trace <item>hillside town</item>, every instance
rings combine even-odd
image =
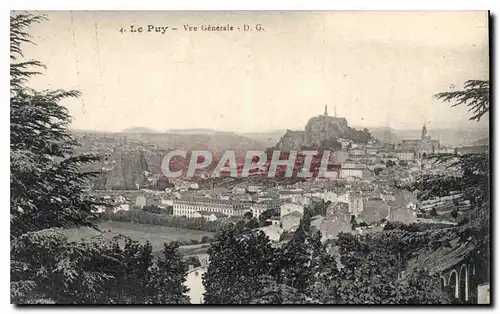
[[[351,233],[357,235],[376,233],[384,230],[387,224],[397,223],[410,225],[416,223],[434,224],[440,226],[455,226],[461,222],[457,218],[471,208],[470,200],[465,200],[459,192],[423,200],[400,186],[411,183],[424,174],[438,175],[443,174],[452,175],[457,170],[445,163],[437,163],[429,156],[450,155],[461,155],[464,148],[443,147],[437,140],[432,139],[427,127],[423,125],[420,139],[404,139],[402,143],[386,145],[372,138],[363,143],[344,138],[337,139],[340,145],[330,158],[329,167],[337,175],[327,178],[314,177],[290,182],[282,182],[278,179],[268,179],[262,174],[239,179],[228,177],[217,180],[207,175],[202,177],[169,179],[169,186],[162,190],[146,188],[137,184],[137,190],[98,190],[94,192],[113,201],[116,205],[112,212],[141,210],[147,207],[157,207],[162,214],[195,219],[204,219],[211,222],[236,222],[246,219],[255,219],[260,222],[254,228],[263,231],[269,239],[277,245],[286,240],[286,235],[295,232],[298,227],[306,209],[317,209],[311,225],[321,232],[323,242],[336,239],[339,233]],[[193,273],[189,273],[188,280],[192,293],[199,295],[203,287],[200,274],[204,272],[208,266],[206,253],[198,253],[195,257],[204,261]],[[329,117],[326,106],[320,121],[328,121]],[[488,148],[469,146],[468,150],[483,151]],[[191,300],[197,300],[198,296],[191,296]],[[456,288],[457,297],[460,291]]]
[[[488,46],[489,12],[355,12],[342,11],[253,12],[45,11],[10,11],[10,300],[11,304],[216,305],[437,305],[492,305],[490,155],[489,131],[490,93]],[[227,25],[228,32],[197,32],[207,25]]]

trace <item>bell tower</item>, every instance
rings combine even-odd
[[[422,128],[421,137],[422,140],[424,140],[424,139],[427,135],[427,129],[425,123]]]

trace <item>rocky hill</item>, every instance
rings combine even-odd
[[[323,147],[325,143],[329,142],[336,139],[341,138],[351,139],[355,142],[367,142],[371,137],[370,133],[366,130],[359,130],[349,127],[346,118],[333,117],[325,115],[310,118],[303,131],[297,131],[287,130],[275,146],[276,149],[283,150],[291,150],[300,149],[308,147]]]

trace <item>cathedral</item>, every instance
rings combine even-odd
[[[427,131],[425,123],[422,128],[421,135],[421,139],[416,139],[402,140],[401,147],[400,145],[400,150],[405,151],[412,151],[416,153],[420,157],[431,154],[435,153],[440,147],[439,140],[435,140],[431,138]]]

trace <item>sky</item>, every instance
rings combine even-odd
[[[302,130],[311,116],[323,114],[324,106],[328,105],[330,115],[345,117],[350,125],[363,127],[386,126],[398,129],[420,129],[425,122],[430,129],[487,126],[487,120],[480,123],[467,121],[469,114],[464,107],[453,108],[432,96],[436,93],[461,88],[467,79],[487,79],[489,75],[488,42],[488,16],[486,11],[397,12],[305,11],[176,12],[154,11],[54,11],[45,13],[49,20],[33,27],[30,32],[36,45],[25,45],[24,50],[25,57],[42,61],[47,67],[45,74],[32,79],[31,86],[38,89],[76,89],[82,92],[82,98],[64,101],[73,117],[72,128],[105,131],[119,131],[131,127],[145,127],[161,131],[172,129],[208,128],[222,131],[253,132],[281,129]],[[242,29],[232,32],[184,31],[184,25],[195,26],[229,24]],[[148,25],[178,27],[177,31],[131,33],[130,26],[147,29]],[[263,31],[242,32],[244,24],[263,27]]]

